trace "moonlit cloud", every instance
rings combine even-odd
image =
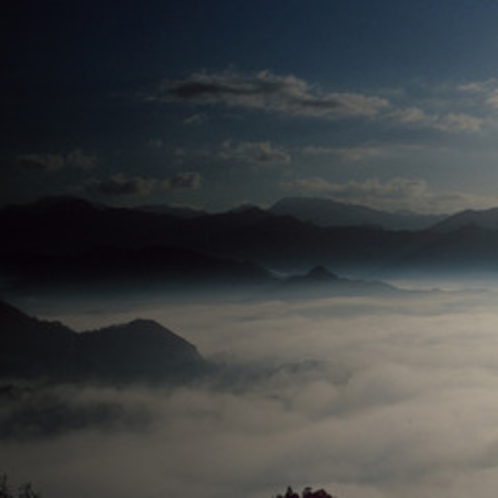
[[[18,156],[14,164],[20,169],[28,171],[54,171],[62,169],[65,164],[64,156],[57,154],[27,154]]]
[[[179,190],[188,190],[197,189],[200,187],[201,179],[200,174],[196,172],[182,172],[167,181],[166,184],[170,189]]]
[[[219,154],[220,158],[227,161],[238,161],[261,165],[286,164],[291,161],[291,155],[282,148],[273,146],[269,141],[261,142],[246,142],[234,143],[230,141],[225,141],[222,145]]]
[[[297,117],[328,118],[336,119],[358,117],[391,121],[409,127],[426,128],[451,133],[474,132],[480,131],[485,122],[480,107],[474,105],[470,110],[479,114],[468,112],[468,105],[464,107],[456,94],[463,92],[483,93],[485,85],[471,84],[451,89],[438,98],[441,109],[436,112],[431,107],[431,94],[438,94],[437,89],[425,88],[425,97],[412,97],[403,92],[390,95],[392,101],[378,95],[354,92],[326,92],[303,79],[292,75],[282,76],[267,70],[254,73],[243,73],[231,71],[194,73],[181,80],[162,80],[153,93],[147,96],[147,100],[166,103],[183,103],[195,105],[215,105],[280,114]],[[489,105],[493,106],[496,97],[489,88],[487,99]],[[196,122],[198,114],[191,118]]]
[[[105,180],[99,180],[93,179],[88,181],[85,188],[86,188],[87,192],[113,196],[132,195],[147,195],[153,190],[161,186],[161,182],[155,179],[145,179],[141,177],[127,177],[120,173],[118,173]]]
[[[374,117],[383,109],[389,106],[389,102],[383,98],[351,92],[324,92],[302,79],[295,76],[281,76],[268,71],[262,71],[255,73],[240,73],[232,71],[223,72],[202,72],[194,73],[182,80],[162,80],[153,93],[146,98],[151,101],[164,102],[181,102],[200,105],[219,105],[250,110],[257,110],[294,116],[322,118],[357,117]]]
[[[81,149],[76,149],[66,154],[55,153],[43,154],[25,154],[17,156],[14,164],[17,168],[28,171],[48,171],[48,172],[60,170],[66,167],[80,169],[92,169],[98,164],[98,160],[97,156],[84,153]]]
[[[70,167],[72,167],[86,170],[88,169],[92,169],[97,166],[98,162],[97,156],[84,153],[81,149],[76,149],[66,155],[66,164]]]
[[[345,147],[332,147],[312,146],[308,146],[303,148],[301,152],[306,155],[315,156],[335,155],[346,161],[360,161],[368,158],[381,156],[385,153],[382,148],[376,147],[368,147],[364,146],[344,148]]]
[[[320,177],[309,177],[282,182],[280,186],[283,190],[311,195],[326,196],[339,201],[370,206],[379,209],[391,211],[406,209],[422,213],[445,213],[454,212],[470,206],[477,208],[485,208],[495,206],[497,201],[495,197],[479,196],[461,191],[441,190],[432,189],[424,180],[417,179],[397,178],[384,182],[374,178],[363,181],[352,181],[345,183],[339,183],[331,182]]]
[[[163,148],[164,146],[164,141],[160,138],[152,138],[147,141],[146,146],[150,149],[155,150],[159,150]]]
[[[87,193],[109,196],[146,196],[156,191],[187,190],[192,190],[200,187],[200,175],[195,172],[182,172],[170,178],[161,180],[156,178],[131,177],[118,173],[105,180],[92,179],[87,181],[84,188]]]
[[[457,90],[463,93],[474,97],[478,102],[482,102],[486,105],[494,109],[494,108],[498,107],[498,80],[494,78],[483,81],[477,81],[471,82],[457,86]]]
[[[208,121],[208,117],[204,114],[196,113],[184,119],[183,124],[186,125],[200,125],[205,123]]]
[[[482,127],[485,120],[463,113],[450,113],[441,116],[428,114],[422,109],[415,107],[398,109],[387,115],[388,118],[394,121],[405,125],[426,128],[431,128],[437,130],[451,133],[466,132],[478,132]]]

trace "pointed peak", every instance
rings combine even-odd
[[[315,280],[336,279],[338,278],[338,276],[329,271],[325,266],[321,265],[316,265],[308,272],[306,276],[311,279]]]

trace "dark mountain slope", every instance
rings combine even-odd
[[[29,377],[43,375],[48,373],[59,374],[66,370],[74,350],[75,342],[75,334],[72,330],[57,322],[46,322],[28,316],[11,306],[0,301],[0,375],[17,374],[21,373]]]
[[[165,379],[172,380],[185,380],[206,372],[207,364],[202,358],[195,347],[182,338],[152,320],[137,319],[127,324],[112,326],[91,332],[87,332],[77,335],[76,350],[76,363],[81,374],[101,380],[122,381],[137,381],[141,380],[160,381]]]
[[[485,210],[466,210],[449,217],[433,226],[431,230],[440,233],[447,233],[459,230],[465,227],[472,226],[487,230],[498,230],[498,207]]]
[[[105,245],[134,248],[152,245],[170,245],[175,234],[182,232],[185,220],[172,216],[161,214],[142,212],[131,209],[97,206],[81,199],[65,198],[46,199],[24,206],[11,206],[0,210],[0,224],[4,236],[1,251],[7,253],[35,252],[55,255],[80,252],[93,247]]]
[[[390,231],[374,226],[320,227],[287,215],[281,216],[253,207],[188,219],[161,214],[98,206],[76,199],[58,199],[39,205],[6,208],[0,211],[0,221],[5,241],[0,248],[0,268],[4,275],[14,277],[21,272],[23,277],[42,275],[47,282],[62,281],[61,277],[74,275],[88,279],[125,278],[138,279],[141,274],[156,280],[174,278],[193,281],[196,275],[205,279],[223,278],[233,282],[250,276],[265,279],[264,271],[241,261],[250,261],[267,268],[285,271],[303,271],[318,264],[323,264],[343,274],[362,271],[370,273],[435,268],[448,271],[495,268],[498,260],[498,230],[487,230],[477,225],[472,229],[430,229],[418,231]],[[491,209],[487,214],[487,225],[493,226],[494,213]],[[198,255],[183,256],[177,251],[192,251]],[[236,261],[222,263],[208,258]]]
[[[322,265],[318,265],[305,274],[301,275],[292,276],[286,279],[276,291],[283,297],[296,297],[300,299],[333,296],[351,296],[388,294],[392,295],[404,293],[400,289],[380,281],[373,281],[359,280],[340,277],[330,271]]]
[[[207,372],[209,366],[193,345],[156,322],[149,320],[135,320],[127,324],[109,327],[90,332],[77,333],[57,322],[42,321],[28,316],[8,304],[0,302],[0,377],[21,378],[29,379],[41,377],[55,381],[93,381],[117,383],[139,381],[158,382],[187,381]]]
[[[363,206],[343,203],[324,198],[291,197],[281,199],[270,208],[269,212],[278,215],[287,215],[292,216],[299,220],[309,222],[321,227],[344,226],[378,226],[390,230],[421,230],[427,228],[445,218],[445,215],[421,215],[413,213],[390,213]]]
[[[10,277],[20,285],[51,287],[58,286],[62,284],[99,285],[115,284],[123,286],[150,284],[197,286],[211,284],[236,286],[241,284],[248,285],[258,285],[267,283],[273,279],[270,273],[260,266],[244,261],[237,261],[225,258],[209,256],[192,250],[175,247],[122,248],[111,246],[97,246],[75,254],[66,254],[54,255],[25,253],[4,255],[3,260],[4,274]]]

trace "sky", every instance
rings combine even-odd
[[[29,202],[46,195],[74,195],[114,205],[169,204],[221,211],[246,203],[268,206],[286,196],[317,196],[393,211],[404,209],[420,212],[449,213],[468,208],[481,209],[498,205],[497,183],[498,71],[496,67],[498,4],[489,0],[426,0],[402,2],[391,0],[281,0],[244,2],[239,0],[100,1],[17,1],[1,16],[3,74],[1,78],[0,204]]]

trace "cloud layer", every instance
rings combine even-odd
[[[164,304],[148,299],[131,303],[108,303],[106,315],[97,315],[93,304],[60,317],[71,325],[120,321],[137,314],[158,319],[197,344],[202,353],[224,358],[233,367],[232,383],[224,386],[195,386],[169,391],[139,387],[118,390],[98,388],[78,389],[63,387],[52,390],[52,398],[38,396],[39,407],[59,407],[58,413],[80,414],[83,423],[47,437],[26,430],[18,442],[15,437],[1,441],[0,454],[5,470],[16,480],[32,480],[42,492],[55,498],[98,496],[120,497],[180,495],[228,498],[238,494],[249,498],[270,497],[290,484],[299,489],[307,485],[325,488],[341,498],[385,498],[431,496],[446,498],[469,495],[487,498],[498,483],[498,425],[496,421],[498,378],[496,370],[495,294],[415,294],[405,299],[341,298],[287,303],[283,302]],[[7,405],[2,404],[2,421],[10,413]],[[27,419],[16,418],[20,428]]]
[[[181,172],[176,175],[168,179],[145,178],[137,176],[130,177],[120,173],[114,174],[110,178],[102,180],[92,179],[87,181],[84,188],[86,193],[108,196],[146,196],[156,191],[189,190],[198,189],[200,186],[200,175],[195,172]]]
[[[94,168],[98,163],[98,159],[96,156],[87,154],[80,149],[76,149],[66,154],[56,153],[51,153],[41,154],[37,153],[29,154],[22,154],[17,157],[14,162],[14,166],[19,169],[29,171],[56,171],[66,167],[81,169],[85,170]]]
[[[221,72],[197,72],[178,80],[163,80],[145,97],[149,102],[178,103],[205,106],[219,106],[272,113],[293,117],[337,119],[352,118],[367,118],[386,125],[395,124],[410,128],[424,128],[446,133],[477,132],[484,126],[486,111],[483,107],[483,100],[488,108],[496,107],[496,91],[491,88],[489,83],[476,83],[448,89],[442,97],[435,89],[424,88],[426,94],[423,98],[409,95],[405,92],[376,92],[364,93],[351,91],[343,92],[326,91],[302,78],[292,75],[279,75],[267,70],[254,73],[245,73],[228,70]],[[480,98],[471,102],[462,98],[462,93],[480,94]],[[385,97],[382,93],[390,94],[390,98]]]
[[[379,111],[389,106],[388,100],[382,98],[356,93],[324,92],[304,80],[294,76],[281,76],[268,71],[262,71],[250,74],[230,71],[216,73],[202,72],[194,73],[181,80],[163,80],[152,94],[148,96],[148,100],[162,102],[181,102],[204,105],[221,105],[229,107],[280,113],[293,116],[330,118],[362,116],[369,117],[377,115]]]
[[[259,165],[288,164],[291,160],[291,155],[282,148],[273,146],[269,141],[261,142],[244,142],[234,143],[230,141],[224,141],[219,154],[220,158],[227,161],[237,161]]]

